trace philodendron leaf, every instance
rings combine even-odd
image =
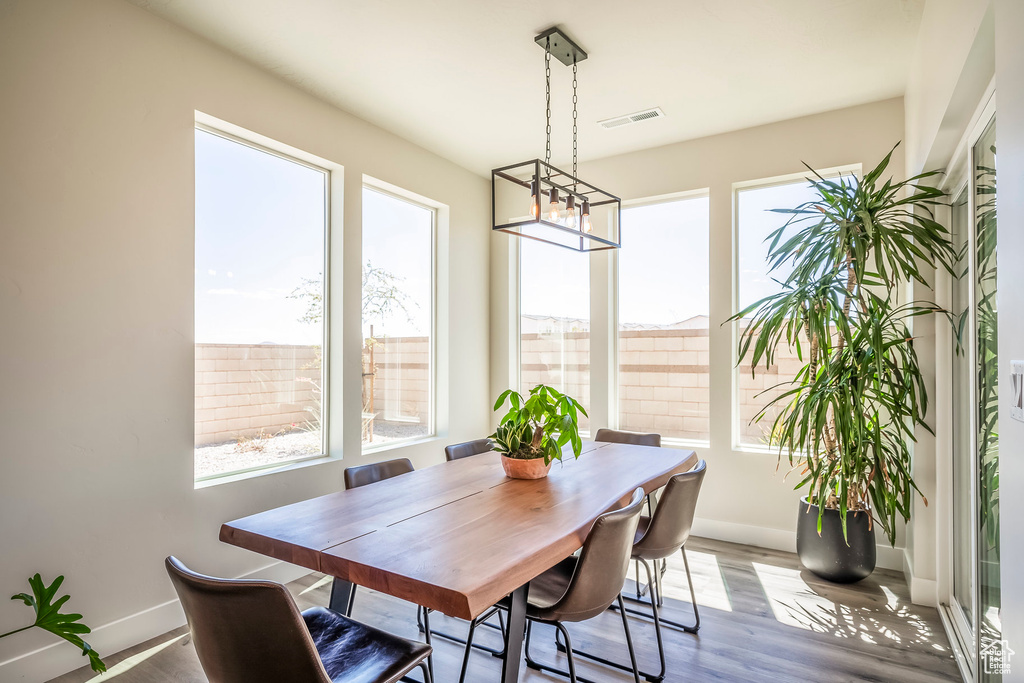
[[[69,594],[52,601],[64,579],[63,575],[57,577],[49,587],[45,586],[38,572],[28,580],[34,595],[23,593],[12,596],[11,600],[20,600],[35,610],[36,614],[35,626],[50,632],[81,649],[84,656],[88,656],[92,670],[101,673],[106,671],[106,667],[97,652],[83,640],[80,634],[88,634],[92,630],[80,621],[83,615],[74,613],[64,615],[59,610],[70,598]]]

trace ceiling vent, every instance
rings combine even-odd
[[[627,115],[607,119],[597,122],[603,127],[608,129],[615,128],[657,118],[664,118],[666,114],[658,107],[649,109]]]

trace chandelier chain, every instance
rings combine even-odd
[[[572,68],[573,68],[573,76],[572,87],[573,93],[572,97],[573,109],[573,165],[574,191],[576,188],[576,184],[575,180],[578,176],[577,169],[577,63],[574,56]]]
[[[545,54],[545,70],[546,92],[546,142],[545,163],[550,165],[551,149],[551,78],[550,59],[551,55],[550,50],[550,37],[546,39]],[[550,177],[550,168],[547,173]]]

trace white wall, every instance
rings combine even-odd
[[[269,559],[217,542],[223,521],[341,488],[343,467],[386,457],[409,456],[420,466],[441,460],[443,444],[484,435],[488,425],[488,322],[488,189],[486,180],[309,96],[169,23],[119,0],[0,2],[0,321],[0,458],[0,595],[18,593],[35,571],[49,578],[66,572],[72,607],[100,629],[89,639],[102,652],[110,653],[183,623],[161,563],[172,552],[204,572],[240,576],[270,564]],[[192,483],[194,210],[193,123],[196,109],[344,166],[344,225],[333,225],[332,356],[335,409],[332,413],[331,462],[197,490]],[[448,205],[449,226],[439,243],[440,298],[450,314],[438,324],[444,339],[439,366],[443,387],[441,436],[430,443],[362,458],[359,443],[360,183],[364,173]],[[36,629],[0,641],[0,681],[43,680],[85,663],[66,643],[29,657],[21,657],[56,640]],[[30,621],[30,609],[5,600],[0,606],[0,633]]]
[[[731,312],[732,183],[804,172],[803,161],[819,169],[860,163],[870,170],[903,136],[903,100],[895,99],[651,149],[581,164],[579,176],[628,200],[704,188],[710,189],[711,329],[711,448],[697,450],[710,464],[699,504],[696,534],[794,551],[798,494],[793,491],[794,480],[783,481],[786,464],[777,474],[775,455],[733,450],[731,417],[733,346],[730,326],[720,326]],[[492,238],[491,304],[492,308],[492,395],[515,383],[513,347],[508,346],[510,323],[514,317],[515,293],[509,287],[511,238],[501,232]],[[591,255],[593,316],[591,345],[593,430],[607,424],[601,419],[615,408],[608,403],[607,383],[610,343],[598,339],[599,317],[607,317],[609,303],[608,252]],[[902,550],[880,549],[880,565],[903,568]],[[904,178],[904,155],[894,155],[888,171],[896,178]],[[625,234],[623,248],[628,248],[629,234]]]
[[[1024,32],[1024,4],[1016,0],[996,0],[996,71],[998,98],[997,120],[998,228],[998,276],[1000,419],[1001,590],[1003,634],[1017,654],[1012,663],[1012,674],[1003,678],[1007,683],[1024,681],[1024,577],[1020,570],[1024,563],[1024,535],[1020,523],[1024,518],[1024,462],[1021,445],[1024,441],[1024,423],[1009,418],[1010,361],[1024,359],[1024,269],[1019,266],[1024,257],[1024,44],[1020,41]]]

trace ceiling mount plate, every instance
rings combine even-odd
[[[571,66],[574,62],[578,63],[587,59],[587,53],[573,41],[558,27],[551,27],[536,36],[535,42],[544,49],[550,36],[550,43],[551,55],[567,66]]]

